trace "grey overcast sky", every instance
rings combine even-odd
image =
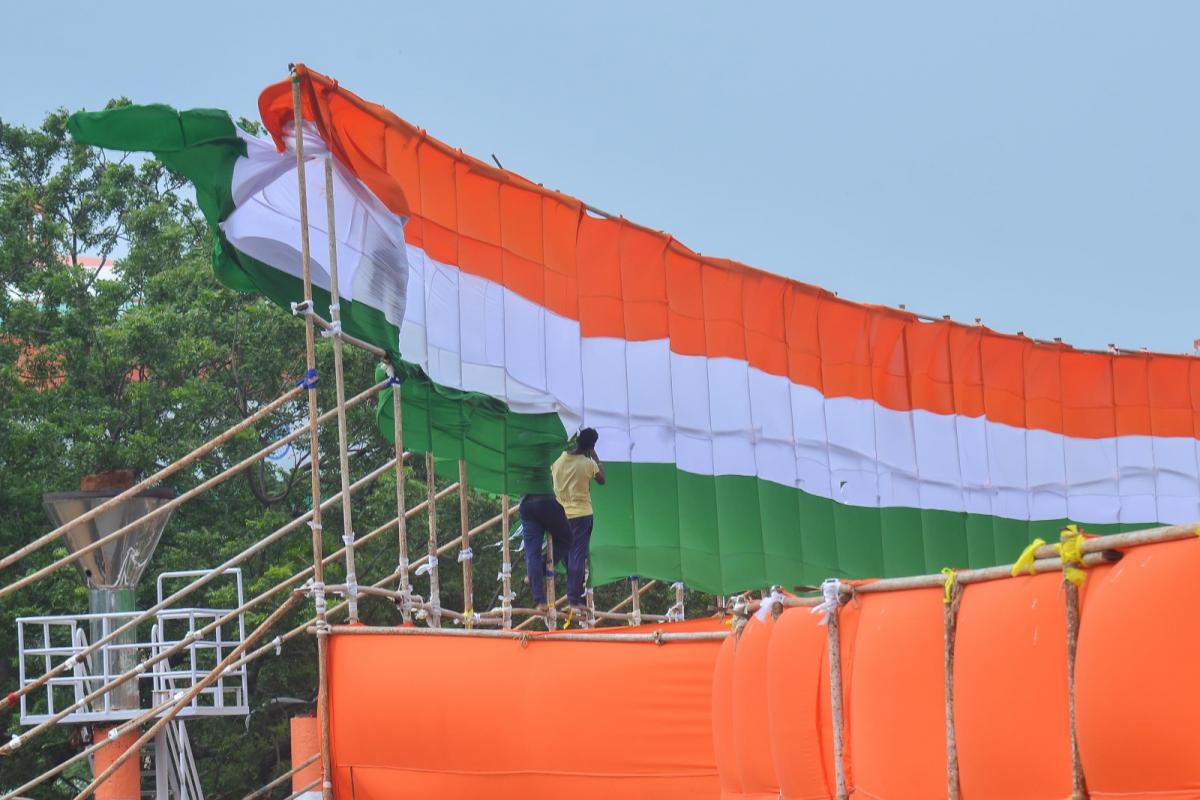
[[[1007,0],[1001,3],[916,0],[864,2],[425,2],[112,2],[97,4],[43,0],[5,3],[0,24],[0,119],[31,126],[53,107],[98,109],[113,95],[186,107],[216,107],[254,118],[259,89],[285,76],[288,61],[302,61],[450,143],[613,212],[669,232],[701,253],[724,256],[832,289],[844,297],[908,308],[1090,347],[1107,344],[1189,353],[1200,332],[1200,4],[1191,0]]]

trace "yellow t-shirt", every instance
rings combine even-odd
[[[551,467],[554,492],[557,499],[564,509],[568,518],[573,518],[591,515],[593,511],[590,496],[590,483],[598,471],[598,464],[589,457],[563,452]]]

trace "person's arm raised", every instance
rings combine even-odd
[[[597,455],[593,448],[589,453],[589,457],[594,461],[597,467],[597,471],[594,477],[596,481],[599,485],[604,485],[606,482],[606,477],[603,465]]]

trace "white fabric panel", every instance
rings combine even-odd
[[[333,187],[339,290],[345,300],[365,303],[381,311],[398,328],[404,319],[408,277],[407,250],[403,235],[404,220],[393,215],[356,178],[335,162]],[[220,226],[231,244],[248,255],[296,277],[302,277],[299,216],[299,193],[293,146],[279,154],[271,143],[238,131],[247,148],[247,155],[235,162],[231,190],[237,207]],[[304,131],[311,276],[315,285],[329,291],[329,243],[324,162],[327,152],[317,132],[306,125]]]
[[[981,418],[887,409],[867,399],[823,397],[819,391],[758,370],[738,359],[685,356],[670,352],[668,341],[634,342],[611,338],[582,338],[578,322],[555,314],[496,283],[442,264],[403,242],[402,223],[350,175],[337,168],[334,186],[342,295],[383,310],[390,320],[401,320],[400,351],[439,384],[498,397],[519,413],[558,413],[569,433],[586,424],[599,429],[602,458],[673,464],[686,471],[706,475],[751,475],[845,503],[866,506],[907,506],[1032,519],[1071,517],[1084,522],[1184,522],[1200,517],[1200,445],[1195,438],[1135,436],[1085,440],[998,424]],[[290,274],[300,276],[298,209],[294,155],[276,153],[270,143],[247,137],[248,156],[235,165],[233,193],[238,207],[222,226],[234,247]],[[306,129],[313,280],[327,290],[323,150],[319,138]]]

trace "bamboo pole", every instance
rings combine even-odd
[[[433,611],[429,618],[430,627],[439,628],[441,624],[441,606],[438,564],[437,522],[435,503],[428,503],[427,508],[428,530],[426,566],[428,570],[430,585],[428,599]],[[434,457],[431,440],[429,450],[426,454],[426,473],[428,497],[433,498],[436,494]]]
[[[1072,800],[1086,800],[1088,796],[1086,781],[1077,738],[1076,715],[1075,672],[1080,616],[1079,591],[1077,586],[1067,579],[1064,572],[1063,585],[1065,596],[1067,631],[1067,682],[1072,771]]]
[[[296,592],[257,627],[223,659],[199,681],[194,684],[177,699],[173,700],[170,706],[147,730],[90,783],[87,787],[75,796],[74,800],[83,800],[110,777],[127,761],[138,754],[142,746],[163,728],[201,692],[220,678],[228,667],[235,661],[261,636],[295,605],[301,594]]]
[[[69,521],[0,559],[0,570],[10,566],[44,546],[57,540],[65,532],[79,525],[94,519],[197,460],[230,440],[243,431],[297,397],[301,393],[302,387],[296,386],[228,429],[199,446],[183,457],[169,464],[138,483],[81,515]]]
[[[827,647],[830,676],[831,706],[836,796],[836,800],[848,800],[848,792],[845,772],[843,735],[844,723],[840,644],[840,608],[841,600],[839,596],[839,606],[829,612],[827,622]]]
[[[340,294],[337,258],[336,218],[333,188],[334,177],[333,160],[327,156],[324,161],[325,190],[330,288],[331,302],[329,307],[332,327],[332,343],[334,362],[340,480],[343,494],[348,496],[349,478],[348,428],[345,401],[344,360],[341,327]],[[342,504],[342,538],[345,545],[345,578],[347,586],[348,613],[351,623],[358,622],[357,591],[352,504],[348,502]],[[305,301],[311,301],[311,290],[306,293]]]
[[[617,612],[629,604],[636,598],[631,593],[631,596],[624,599],[615,606],[609,610],[609,613]],[[647,592],[657,585],[657,580],[653,579],[641,586],[637,593],[639,597]]]
[[[322,528],[320,509],[320,458],[318,418],[319,414],[316,384],[315,334],[313,316],[305,314],[305,335],[309,420],[312,506],[315,514],[309,524],[312,530],[313,576],[312,591],[317,619],[318,679],[317,713],[321,735],[322,769],[322,800],[332,800],[331,784],[332,770],[329,749],[329,716],[328,657],[326,636],[323,629],[327,628],[324,589],[324,572]],[[313,307],[312,279],[301,94],[299,75],[291,75],[294,118],[294,136],[297,171],[303,288],[303,300]],[[339,413],[344,413],[344,401],[339,404]]]
[[[209,479],[124,526],[88,544],[42,568],[0,589],[0,598],[10,594],[52,573],[91,552],[125,535],[131,531],[158,517],[168,513],[184,503],[253,465],[281,446],[294,441],[304,435],[305,429],[297,429]],[[354,398],[348,405],[358,405],[384,388],[388,382],[382,381]],[[334,412],[330,411],[317,421],[324,421],[333,417]]]
[[[649,633],[619,633],[558,631],[532,634],[518,631],[494,630],[470,630],[451,628],[436,629],[413,627],[391,627],[335,625],[331,630],[336,634],[387,636],[391,635],[460,636],[505,639],[523,641],[578,641],[663,643],[694,641],[715,641],[723,639],[730,634],[725,631],[694,631],[674,633],[661,630]]]
[[[631,624],[635,626],[640,625],[642,621],[642,617],[640,607],[640,597],[641,593],[639,590],[640,577],[636,576],[630,576],[631,590],[631,597],[632,613]]]
[[[466,624],[469,630],[474,612],[473,599],[473,553],[470,546],[469,514],[467,472],[467,466],[464,459],[459,459],[458,465],[459,477],[459,516],[461,536],[461,545],[458,557],[462,565],[464,615],[467,619]]]
[[[300,764],[293,767],[278,777],[254,792],[245,796],[242,800],[254,800],[266,794],[284,782],[296,773],[317,761],[320,757],[320,753],[315,753]]]
[[[311,511],[293,520],[172,594],[90,644],[74,657],[76,661],[81,661],[121,635],[193,591],[206,585],[234,566],[262,550],[313,517]],[[16,699],[40,688],[51,679],[72,667],[70,660],[66,660],[33,681],[20,687],[9,696]],[[391,466],[391,461],[355,482],[351,491],[356,491],[371,482]],[[343,499],[339,492],[325,501],[322,505],[327,508]]]
[[[556,596],[554,540],[552,535],[547,530],[545,534],[546,560],[546,574],[544,585],[546,593],[547,611],[546,618],[548,630],[554,631],[557,626],[557,612],[558,600]]]
[[[401,601],[400,608],[403,623],[408,624],[412,623],[412,587],[409,574],[409,556],[407,534],[406,494],[405,496],[406,482],[403,463],[399,460],[403,445],[402,388],[393,367],[389,366],[389,379],[392,383],[392,402],[394,433],[394,448],[397,455],[396,486],[398,554],[399,590],[404,597]]]
[[[321,783],[321,779],[317,778],[308,784],[300,789],[289,794],[285,800],[295,800],[310,791],[317,787],[318,784]]]
[[[510,502],[510,497],[506,493],[501,496],[501,521],[502,563],[501,569],[502,595],[501,602],[503,617],[503,628],[508,629],[512,628],[512,603],[513,599],[512,584],[512,569],[509,526]]]
[[[956,733],[954,713],[954,658],[958,610],[961,602],[962,589],[956,580],[955,573],[951,571],[946,578],[946,593],[943,607],[944,639],[943,655],[945,718],[947,753],[946,759],[948,800],[960,800],[961,794]]]

